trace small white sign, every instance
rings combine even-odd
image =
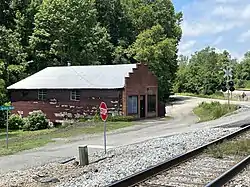
[[[231,77],[232,77],[232,69],[231,68],[229,69],[225,70],[227,69],[223,69],[223,70],[225,73],[224,78],[228,76]]]

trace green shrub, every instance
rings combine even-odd
[[[245,88],[250,88],[250,81],[246,80],[248,81],[245,81]]]
[[[85,117],[81,117],[77,120],[80,122],[85,122],[89,120]]]
[[[236,79],[235,83],[235,87],[238,88],[244,88],[245,86],[245,81],[244,80]]]
[[[227,104],[222,104],[219,102],[215,101],[210,103],[204,102],[200,103],[199,106],[194,109],[195,114],[199,116],[201,119],[201,121],[213,120],[221,117],[228,113],[232,112],[236,110],[237,110],[237,106],[231,104],[229,109]]]
[[[15,114],[12,114],[9,118],[8,123],[9,129],[14,130],[22,129],[25,124],[25,120],[19,115]]]
[[[93,116],[92,120],[95,122],[97,122],[102,121],[102,120],[99,113],[97,113]],[[108,115],[107,122],[109,120],[109,116]]]
[[[132,116],[122,116],[119,115],[115,116],[110,116],[108,119],[108,121],[116,122],[121,121],[125,122],[129,122],[134,120],[134,117]]]
[[[46,129],[48,128],[48,119],[47,121],[46,116],[43,112],[39,111],[33,111],[32,113],[28,115],[26,122],[26,123],[23,128],[25,130],[33,131],[37,130]]]
[[[107,119],[107,122],[129,122],[134,120],[136,118],[133,116],[127,116],[117,115],[115,116],[109,115]],[[94,122],[101,122],[102,120],[99,114],[98,113],[94,115],[92,119]],[[83,120],[82,122],[84,122]]]
[[[213,94],[212,93],[213,96],[224,97],[225,97],[223,92],[217,91]]]

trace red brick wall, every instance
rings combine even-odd
[[[122,113],[122,90],[80,90],[80,101],[70,101],[70,90],[47,90],[46,101],[38,101],[38,91],[34,90],[28,91],[24,97],[20,89],[19,91],[11,91],[12,104],[15,108],[12,113],[18,113],[22,112],[23,116],[27,116],[31,111],[38,110],[42,110],[47,116],[51,121],[60,120],[66,117],[71,118],[76,118],[80,116],[87,115],[91,116],[96,114],[99,105],[101,101],[105,101],[109,109],[108,110],[110,113],[115,112]]]
[[[132,74],[131,72],[128,78],[126,78],[126,85],[124,91],[124,95],[126,95],[126,98],[123,98],[123,109],[125,114],[127,115],[127,97],[131,95],[137,95],[138,97],[138,102],[139,100],[141,95],[145,95],[145,105],[146,117],[152,116],[150,117],[157,116],[158,114],[158,84],[157,77],[150,72],[152,71],[149,70],[147,65],[142,64],[138,64],[136,68],[134,70]],[[149,91],[150,93],[151,94],[156,95],[156,114],[148,114],[147,111],[147,96]],[[138,103],[138,116],[140,116],[140,103],[139,101]]]
[[[47,101],[38,101],[38,90],[31,90],[27,91],[23,90],[11,90],[11,97],[12,103],[15,108],[14,113],[22,112],[24,116],[27,116],[30,111],[37,110],[42,110],[48,117],[52,121],[59,120],[66,116],[74,118],[75,117],[85,115],[95,115],[97,111],[99,105],[101,101],[106,102],[109,112],[117,112],[123,115],[127,115],[127,97],[131,95],[137,95],[139,99],[141,95],[145,95],[146,102],[145,106],[146,116],[157,115],[158,111],[156,111],[156,114],[147,114],[147,95],[149,90],[158,97],[158,90],[157,78],[151,73],[146,65],[142,64],[138,64],[137,66],[127,79],[125,79],[125,88],[118,90],[81,90],[80,95],[80,101],[70,101],[70,90],[47,90]],[[138,106],[138,116],[140,116],[140,103]],[[156,106],[158,106],[158,98],[156,100]],[[155,108],[158,110],[158,107]]]

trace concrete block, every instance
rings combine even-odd
[[[79,147],[79,154],[80,166],[84,166],[89,164],[88,153],[88,149],[87,145],[82,145],[80,146]]]

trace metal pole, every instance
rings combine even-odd
[[[106,153],[106,121],[104,121],[104,143],[105,155]]]
[[[7,114],[7,118],[6,129],[6,140],[7,150],[8,148],[8,110],[6,110]]]
[[[228,109],[230,109],[230,98],[229,85],[229,75],[227,75],[227,82],[228,96]]]

